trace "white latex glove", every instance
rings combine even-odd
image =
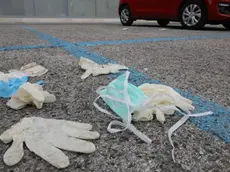
[[[27,75],[21,72],[17,71],[11,71],[10,73],[6,73],[0,72],[0,81],[9,82],[7,81],[14,78],[18,78],[22,77],[27,76]]]
[[[185,111],[190,110],[194,110],[195,108],[191,105],[192,103],[192,101],[182,96],[178,93],[172,88],[168,86],[159,84],[152,84],[147,83],[140,85],[138,88],[142,90],[147,96],[150,96],[154,94],[164,93],[169,95],[170,96],[174,98],[175,102],[174,102],[176,106],[180,107],[181,109]]]
[[[100,65],[90,60],[83,57],[81,57],[79,63],[82,69],[86,70],[84,74],[81,77],[81,79],[85,79],[92,74],[94,76],[105,74],[114,73],[119,73],[119,70],[129,69],[126,67],[121,65],[108,63],[109,64],[104,65]]]
[[[163,124],[165,120],[165,116],[161,109],[159,108],[150,108],[152,109],[148,109],[141,111],[136,111],[133,113],[132,120],[137,122],[138,121],[149,121],[153,119],[153,114],[156,114],[156,118],[159,122]]]
[[[133,116],[133,120],[136,121],[148,121],[153,119],[153,114],[156,114],[156,117],[159,122],[164,123],[165,119],[165,118],[164,114],[171,115],[169,114],[174,114],[178,107],[187,112],[196,109],[192,105],[192,101],[183,97],[173,89],[171,87],[159,84],[152,84],[147,83],[140,85],[138,88],[144,92],[147,96],[151,97],[156,96],[156,97],[151,100],[151,104],[156,106],[156,108],[152,108],[147,110],[141,111],[135,111]]]
[[[43,91],[42,86],[37,84],[33,84],[28,82],[20,86],[16,93],[15,93],[7,103],[7,107],[8,106],[13,109],[18,110],[24,108],[27,104],[31,104],[35,105],[38,109],[41,109],[43,105],[43,103],[51,103],[55,101],[56,101],[56,97],[46,91]]]
[[[40,76],[41,76],[48,72],[48,70],[42,66],[41,65],[37,65],[35,62],[31,62],[33,63],[30,63],[21,67],[20,71],[26,74],[31,77]]]
[[[84,153],[93,153],[96,149],[94,144],[90,142],[82,140],[80,139],[98,139],[100,135],[96,132],[90,131],[92,128],[91,124],[73,122],[73,121],[58,120],[52,119],[46,119],[38,117],[31,117],[29,118],[24,118],[19,122],[3,133],[0,138],[4,143],[9,143],[13,140],[13,143],[9,149],[5,153],[3,158],[5,165],[12,166],[18,163],[22,158],[24,154],[23,147],[23,143],[24,141],[29,150],[33,152],[49,163],[58,168],[66,168],[69,164],[69,160],[67,156],[60,150],[58,148],[69,151]]]
[[[0,81],[8,82],[8,81],[10,78],[8,75],[2,72],[0,72]]]

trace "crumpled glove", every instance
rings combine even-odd
[[[38,109],[41,109],[43,105],[43,103],[51,103],[56,101],[56,97],[48,92],[43,90],[42,86],[37,84],[34,84],[27,82],[25,84],[21,85],[17,91],[11,98],[7,103],[7,107],[8,106],[13,109],[18,110],[24,108],[27,104],[31,104],[35,105]]]
[[[3,81],[7,83],[10,79],[16,78],[20,78],[28,76],[25,74],[25,73],[17,71],[11,71],[13,72],[7,73],[0,72],[0,81]]]
[[[178,93],[172,88],[168,86],[159,84],[152,84],[146,83],[141,85],[138,88],[145,93],[148,97],[152,97],[151,104],[156,106],[156,108],[152,108],[141,111],[135,111],[133,117],[132,116],[133,121],[149,121],[153,119],[153,114],[156,114],[156,117],[159,122],[164,123],[165,119],[165,114],[167,115],[174,114],[178,107],[184,111],[187,112],[196,108],[192,105],[192,101],[182,96]]]
[[[66,168],[69,164],[69,160],[67,156],[60,150],[58,148],[69,151],[84,153],[93,153],[96,149],[94,144],[90,142],[81,139],[98,139],[100,135],[96,132],[90,131],[93,127],[89,124],[63,120],[47,119],[37,117],[31,117],[29,118],[24,118],[19,122],[3,133],[0,138],[4,143],[9,143],[13,140],[13,143],[9,149],[5,153],[3,158],[5,165],[12,166],[18,163],[22,158],[24,154],[23,147],[23,143],[24,141],[29,150],[33,152],[49,163],[58,168]]]
[[[104,74],[115,73],[119,73],[119,70],[124,70],[129,68],[126,67],[121,65],[109,63],[104,65],[100,65],[96,63],[91,60],[87,59],[83,57],[81,57],[79,63],[82,69],[86,70],[84,74],[81,77],[81,79],[85,79],[91,75],[96,76]]]
[[[20,86],[28,81],[28,76],[27,76],[23,73],[19,72],[15,72],[7,73],[0,72],[0,97],[7,98],[11,97],[18,89]]]
[[[9,72],[20,72],[25,74],[30,77],[41,76],[47,73],[48,71],[49,70],[43,67],[44,66],[39,65],[34,62],[27,64],[21,67],[20,70],[20,71],[13,69],[9,70]]]

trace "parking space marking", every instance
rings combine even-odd
[[[184,36],[185,37],[167,37],[153,38],[137,39],[119,40],[115,40],[97,41],[93,41],[77,42],[76,45],[79,46],[84,47],[108,45],[116,45],[127,44],[144,43],[153,42],[172,41],[177,41],[190,40],[209,39],[228,38],[230,38],[230,34],[229,33],[227,34],[208,35]],[[48,44],[39,44],[37,45],[30,45],[12,46],[0,47],[0,51],[4,51],[23,50],[31,49],[48,48],[56,48],[61,46],[63,45],[57,44],[56,46]]]
[[[226,142],[230,142],[230,108],[226,108],[223,106],[211,101],[205,100],[197,96],[195,96],[187,92],[174,88],[178,92],[184,96],[192,100],[194,105],[196,108],[195,113],[199,112],[210,111],[210,110],[214,112],[215,115],[196,118],[189,119],[197,126],[202,129],[213,133],[218,136]],[[30,27],[25,27],[25,29],[29,30],[41,39],[47,41],[54,46],[62,48],[67,52],[73,55],[78,58],[83,56],[96,62],[100,64],[111,63],[117,63],[105,57],[97,54],[88,50],[88,49],[76,46],[75,44],[65,41],[41,32]],[[139,72],[134,69],[128,69],[131,73],[129,81],[137,86],[144,83],[160,83],[160,81],[154,80],[150,78],[144,74]],[[116,77],[121,74],[112,74],[108,77]]]
[[[155,38],[137,39],[119,40],[113,40],[99,41],[95,41],[77,42],[76,45],[81,46],[92,46],[109,45],[114,45],[127,44],[140,43],[155,42],[170,41],[174,41],[191,40],[208,39],[226,38],[230,38],[230,34],[229,33],[225,34],[227,33],[223,34],[211,35],[200,35],[192,36],[174,37],[163,37]]]
[[[54,46],[49,44],[40,44],[38,45],[30,45],[16,46],[12,46],[0,47],[0,51],[6,51],[21,50],[33,49],[46,48],[54,48]]]

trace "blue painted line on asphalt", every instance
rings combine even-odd
[[[150,38],[142,39],[124,40],[115,40],[101,41],[97,41],[79,42],[75,43],[79,46],[91,46],[110,45],[114,45],[127,44],[140,43],[151,42],[170,41],[188,40],[201,39],[223,38],[229,38],[230,36],[230,34],[221,34],[217,35],[206,35],[194,36],[176,37]],[[53,48],[54,46],[53,45],[45,44],[42,44],[38,45],[28,45],[16,46],[12,46],[0,47],[0,51],[5,51],[22,50],[32,49],[47,48]],[[59,47],[62,45],[57,45],[55,47]]]
[[[51,48],[55,47],[53,45],[45,44],[42,44],[38,45],[32,45],[18,46],[12,46],[0,47],[0,51],[6,51],[21,50],[33,49],[46,48]]]
[[[115,63],[115,62],[97,54],[89,51],[88,49],[82,48],[79,47],[74,44],[68,42],[54,37],[47,34],[45,34],[34,29],[30,27],[26,27],[25,25],[25,28],[29,30],[38,36],[40,39],[45,40],[52,44],[52,45],[57,47],[61,47],[69,53],[79,58],[82,56],[92,60],[100,64],[105,64],[109,62],[110,63]]]
[[[230,143],[230,109],[211,101],[209,101],[181,90],[175,89],[177,92],[193,101],[193,103],[196,109],[193,113],[208,111],[213,111],[214,113],[212,116],[208,116],[196,118],[189,118],[193,123],[203,130],[208,131],[213,133],[225,141]],[[66,41],[61,40],[52,36],[45,34],[34,29],[29,27],[24,27],[29,30],[36,35],[41,39],[46,40],[54,46],[60,47],[69,53],[79,58],[79,57],[83,56],[96,62],[100,64],[111,63],[116,63],[116,62],[95,53],[91,52],[85,48],[81,48],[73,44]],[[144,83],[160,83],[160,81],[154,80],[150,78],[144,74],[137,71],[133,69],[128,69],[131,73],[129,81],[137,86]],[[116,77],[121,74],[113,74],[109,77]]]
[[[230,34],[228,33],[229,34],[225,34],[209,35],[203,35],[193,36],[175,37],[166,37],[152,38],[140,39],[122,40],[117,40],[99,41],[81,42],[77,42],[76,45],[81,46],[92,46],[109,45],[113,45],[128,44],[139,43],[154,42],[169,41],[173,41],[190,40],[208,39],[225,38],[230,38]]]

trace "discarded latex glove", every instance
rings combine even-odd
[[[171,87],[159,84],[150,84],[146,83],[141,85],[138,88],[144,92],[148,97],[152,98],[151,103],[151,104],[157,106],[154,108],[149,109],[142,111],[138,111],[134,112],[133,119],[135,121],[148,121],[153,119],[153,114],[156,114],[156,117],[159,122],[164,123],[165,119],[165,118],[164,114],[168,115],[173,114],[177,111],[177,107],[188,113],[190,110],[194,110],[195,109],[192,105],[192,101],[186,98],[185,98],[178,93],[172,88]]]
[[[7,83],[10,79],[17,78],[19,78],[27,76],[27,75],[21,72],[17,71],[13,71],[9,73],[6,73],[0,72],[0,81],[3,81]]]
[[[37,76],[41,76],[48,72],[48,70],[42,66],[41,65],[37,65],[35,62],[31,62],[33,63],[30,63],[21,67],[20,72],[22,72],[26,74],[28,76],[33,77]],[[11,72],[14,71],[14,72],[18,70],[10,70]]]
[[[122,119],[123,123],[115,120],[115,121],[110,122],[110,123],[107,128],[108,132],[112,133],[116,133],[127,129],[134,133],[134,134],[147,143],[151,143],[153,141],[150,139],[145,135],[136,129],[131,123],[132,118],[131,113],[140,108],[140,107],[145,108],[145,105],[143,104],[147,99],[148,98],[142,91],[132,84],[128,83],[129,72],[127,70],[125,74],[121,75],[106,86],[104,87],[99,87],[96,92],[100,95],[95,99],[94,104],[95,107],[102,112],[107,114],[113,116],[111,113],[104,109],[103,109],[96,104],[96,101],[101,97],[110,108]],[[124,127],[125,128],[121,129],[112,128],[113,125]]]
[[[85,153],[93,153],[96,149],[94,144],[90,142],[82,140],[80,139],[98,139],[100,135],[96,132],[90,131],[92,128],[91,124],[73,122],[73,121],[58,120],[52,119],[46,119],[38,117],[31,117],[29,118],[24,118],[19,122],[3,133],[0,138],[4,143],[10,143],[12,140],[13,142],[11,146],[5,153],[3,157],[4,163],[9,166],[12,166],[20,162],[23,157],[24,153],[23,148],[23,143],[24,141],[29,150],[42,158],[52,165],[58,168],[66,168],[69,164],[69,158],[59,149],[76,152]]]
[[[24,84],[20,86],[20,87],[17,91],[11,98],[7,103],[7,106],[13,109],[18,110],[24,108],[27,104],[31,104],[35,105],[38,109],[41,109],[43,105],[43,103],[51,103],[56,101],[56,97],[46,91],[43,91],[42,85],[34,84],[28,82]]]
[[[101,65],[100,65],[96,63],[91,60],[87,59],[83,57],[81,57],[79,63],[82,69],[86,70],[84,74],[81,77],[81,79],[85,79],[91,75],[96,76],[104,74],[115,73],[119,73],[119,70],[124,70],[129,68],[126,67],[121,65],[108,63],[109,64]]]
[[[11,75],[6,75],[8,76],[4,75],[4,77],[2,74],[2,78],[0,80],[0,97],[7,98],[11,97],[16,92],[20,86],[26,82],[27,82],[28,78],[28,76],[15,77],[15,78]]]

